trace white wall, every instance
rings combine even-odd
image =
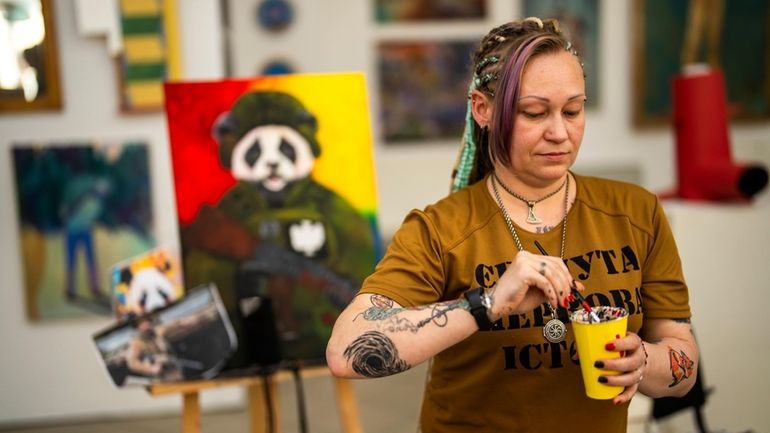
[[[693,315],[692,321],[701,354],[701,373],[706,389],[713,389],[707,400],[704,411],[706,422],[712,431],[742,432],[751,429],[756,432],[770,432],[770,413],[767,409],[766,391],[770,386],[770,375],[765,371],[770,363],[770,350],[765,322],[770,300],[766,295],[768,287],[765,270],[770,256],[766,251],[770,238],[770,206],[721,205],[675,201],[667,203],[666,210],[678,243],[684,274],[690,288],[690,303]],[[693,421],[681,414],[670,417],[662,423],[661,433],[688,431]]]
[[[167,410],[178,405],[177,399],[151,399],[141,391],[112,391],[97,362],[89,335],[110,323],[108,319],[32,325],[25,317],[11,165],[9,149],[14,141],[95,138],[144,138],[152,142],[152,180],[156,194],[152,205],[157,211],[157,237],[160,242],[177,242],[176,227],[172,210],[173,194],[165,121],[161,114],[122,115],[117,112],[115,74],[103,41],[83,38],[76,34],[73,0],[55,1],[65,108],[60,112],[0,116],[0,272],[5,282],[0,297],[0,423],[145,411]],[[277,56],[293,59],[298,70],[305,72],[362,70],[367,73],[373,121],[377,112],[374,46],[380,38],[413,38],[458,35],[478,36],[518,13],[518,2],[509,0],[491,0],[492,16],[486,23],[470,25],[391,26],[378,28],[371,21],[370,1],[330,0],[294,0],[296,20],[284,33],[268,34],[258,28],[254,21],[257,0],[231,0],[234,71],[236,76],[253,76],[267,59]],[[576,171],[580,172],[609,173],[622,177],[624,170],[640,174],[640,182],[650,190],[663,190],[674,186],[673,138],[669,129],[638,131],[631,126],[631,1],[601,1],[602,101],[587,116],[587,130]],[[386,237],[393,232],[409,209],[426,205],[445,195],[456,152],[456,141],[410,145],[386,146],[377,138],[375,148],[380,224]],[[180,0],[186,72],[193,78],[215,78],[221,75],[219,35],[214,28],[219,13],[213,0]],[[759,159],[770,167],[770,121],[752,126],[733,127],[731,132],[736,159]],[[233,393],[203,393],[213,404],[235,400]],[[686,273],[707,275],[713,270],[693,264]],[[766,190],[753,206],[769,207],[770,196]],[[759,246],[745,254],[763,255]],[[373,131],[378,138],[380,129],[375,120]]]

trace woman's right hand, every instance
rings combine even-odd
[[[493,299],[490,318],[494,319],[513,314],[521,314],[532,310],[544,302],[548,302],[555,308],[566,305],[574,299],[571,293],[571,286],[574,281],[562,259],[558,257],[537,255],[524,251],[520,251],[494,286],[489,292]],[[581,283],[577,283],[577,290],[585,290]]]

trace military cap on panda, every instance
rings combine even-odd
[[[258,91],[245,94],[239,97],[228,112],[220,116],[215,123],[213,130],[214,135],[219,145],[219,154],[220,160],[225,167],[230,167],[230,160],[232,152],[237,142],[249,131],[259,126],[268,125],[282,125],[290,127],[295,130],[308,141],[314,156],[319,157],[321,148],[316,138],[317,128],[317,121],[314,115],[305,108],[300,101],[287,93],[266,91]]]

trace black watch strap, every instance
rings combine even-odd
[[[482,303],[481,296],[484,289],[480,287],[465,292],[464,295],[469,304],[471,314],[474,318],[478,326],[479,330],[489,330],[491,327],[491,323],[488,316],[486,307]]]

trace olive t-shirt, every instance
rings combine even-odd
[[[625,432],[628,405],[614,406],[611,400],[592,400],[585,396],[571,324],[565,342],[551,343],[543,338],[542,327],[550,318],[550,309],[545,304],[528,313],[506,317],[495,323],[492,330],[478,332],[435,356],[424,398],[421,419],[422,433],[445,432]],[[575,201],[568,214],[564,260],[573,277],[585,285],[584,295],[591,304],[623,307],[629,311],[629,331],[638,332],[645,318],[690,318],[688,292],[683,277],[677,247],[657,197],[640,187],[622,182],[575,175],[577,191]],[[405,306],[415,306],[459,298],[469,288],[493,286],[518,251],[499,209],[482,180],[420,211],[413,209],[394,236],[385,256],[373,274],[365,280],[360,293],[382,294]],[[525,249],[538,255],[535,239],[552,255],[559,255],[563,227],[559,225],[547,233],[537,235],[518,227],[517,232]],[[557,313],[566,324],[568,311],[560,307]]]

